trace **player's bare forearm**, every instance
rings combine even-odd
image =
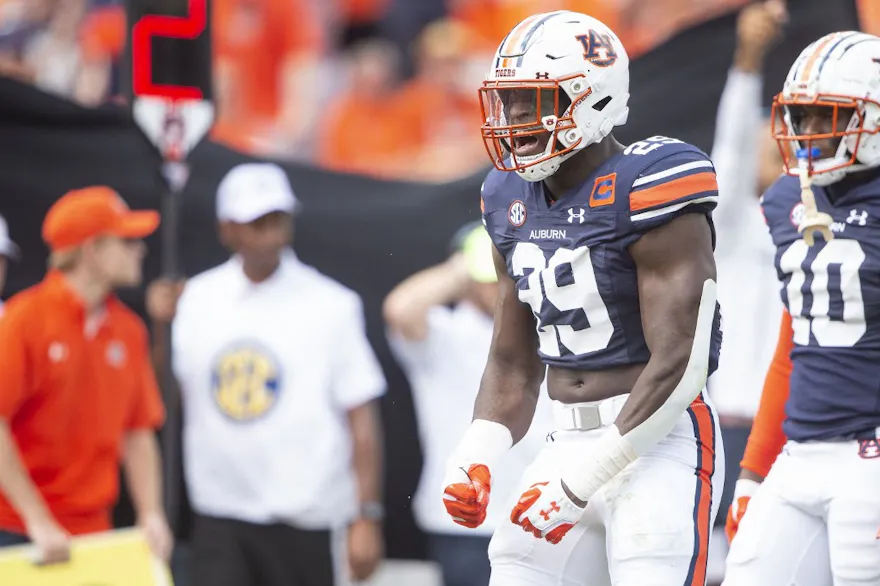
[[[762,483],[765,477],[755,472],[745,468],[742,468],[739,475],[739,479],[750,480],[758,483]]]
[[[123,457],[123,465],[125,472],[126,482],[137,517],[142,519],[150,515],[162,514],[162,479],[161,458],[157,440],[153,430],[146,429],[129,431],[124,440]]]
[[[629,248],[637,267],[643,330],[651,358],[634,386],[616,421],[620,434],[624,435],[643,423],[664,405],[682,381],[693,351],[698,316],[705,282],[716,278],[710,227],[706,218],[699,214],[686,214],[646,234]],[[705,381],[703,376],[702,384],[692,389],[693,399],[698,395]]]
[[[514,443],[518,442],[527,432],[534,416],[543,371],[536,372],[522,368],[523,364],[516,364],[502,359],[490,360],[484,374],[475,404],[474,419],[482,419],[499,422],[509,428]]]
[[[353,470],[356,477],[359,503],[382,503],[382,444],[380,415],[376,401],[371,401],[349,411],[348,416],[353,454]]]
[[[42,496],[25,468],[16,444],[6,421],[0,421],[0,488],[27,526],[52,518],[51,514]]]
[[[545,370],[538,355],[538,343],[534,319],[530,309],[519,300],[514,282],[507,273],[505,262],[497,250],[492,250],[499,279],[499,292],[496,306],[494,331],[488,359],[475,404],[474,419],[484,419],[501,423],[510,430],[514,443],[518,442],[527,432],[531,424]]]

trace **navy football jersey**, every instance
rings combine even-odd
[[[627,248],[644,234],[685,213],[705,214],[711,225],[711,212],[717,204],[717,188],[713,164],[700,149],[675,139],[654,137],[633,144],[601,165],[582,185],[549,204],[541,182],[529,183],[512,172],[490,171],[482,189],[483,220],[495,245],[505,259],[509,275],[515,280],[520,300],[530,306],[536,319],[540,356],[546,365],[589,371],[647,362],[650,356],[642,329],[636,268]],[[710,372],[716,369],[721,337],[717,315],[711,351]]]
[[[807,246],[796,228],[803,211],[798,178],[783,176],[765,194],[762,202],[764,214],[777,251],[775,263],[781,284],[782,300],[792,317],[794,349],[790,355],[793,363],[784,429],[789,438],[799,441],[845,437],[880,426],[880,177],[847,190],[832,185],[835,194],[842,191],[832,203],[828,189],[813,186],[817,209],[832,215],[834,239],[827,243],[817,234],[814,247]]]

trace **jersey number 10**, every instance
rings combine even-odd
[[[600,295],[588,247],[582,246],[574,249],[558,248],[547,261],[542,249],[534,243],[522,242],[516,245],[511,260],[513,274],[518,277],[526,276],[528,269],[527,288],[518,290],[520,300],[529,304],[536,318],[540,352],[545,356],[561,357],[560,343],[574,355],[581,355],[605,349],[610,341],[614,330],[607,308]],[[581,310],[586,314],[590,326],[577,330],[569,325],[552,325],[540,323],[544,299],[560,311]],[[570,264],[573,283],[559,286],[556,277],[556,269],[563,264]]]
[[[811,262],[804,267],[810,248],[803,240],[797,240],[781,255],[779,264],[782,271],[790,276],[785,288],[788,300],[788,308],[792,317],[793,341],[799,345],[810,345],[810,333],[820,347],[853,347],[866,332],[865,308],[862,293],[859,271],[866,257],[859,241],[846,239],[835,239],[826,243]],[[839,285],[833,288],[830,279],[832,266],[839,266]],[[812,279],[807,289],[813,299],[808,308],[805,303],[805,283],[809,275]]]

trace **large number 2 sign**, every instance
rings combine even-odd
[[[205,31],[208,21],[207,0],[185,0],[188,5],[188,16],[180,17],[152,14],[141,17],[133,26],[131,36],[132,64],[132,78],[133,92],[135,96],[154,96],[174,100],[202,100],[204,97],[201,89],[193,86],[156,84],[153,80],[154,67],[152,54],[154,38],[168,38],[188,40],[195,39]]]
[[[809,345],[811,333],[819,346],[832,347],[853,347],[866,332],[865,309],[859,271],[866,257],[859,241],[846,239],[835,239],[826,243],[811,262],[804,267],[810,248],[803,240],[796,240],[780,257],[780,269],[790,275],[786,288],[789,311],[792,317],[793,339],[796,344]],[[839,267],[839,286],[833,288],[829,279],[832,265]],[[813,277],[807,290],[812,298],[809,308],[805,302],[804,287],[808,276]],[[832,305],[832,295],[840,302]]]
[[[554,357],[561,356],[560,343],[573,354],[581,355],[605,349],[610,341],[614,330],[607,308],[599,292],[589,250],[586,246],[570,249],[563,248],[557,249],[548,261],[540,247],[531,242],[522,242],[517,244],[511,259],[513,274],[518,277],[526,276],[526,269],[531,271],[527,277],[527,287],[519,290],[520,300],[529,304],[537,320],[540,350],[543,355]],[[541,314],[545,300],[560,311],[583,310],[589,323],[588,327],[578,330],[569,325],[560,324],[554,325],[541,323]],[[559,286],[556,277],[556,269],[563,264],[570,264],[573,283]]]

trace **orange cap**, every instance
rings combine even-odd
[[[157,211],[131,211],[122,198],[111,188],[104,186],[94,186],[68,192],[52,205],[45,218],[42,230],[43,239],[53,251],[63,250],[77,246],[92,238],[103,235],[110,235],[122,238],[143,238],[153,233],[159,227],[160,217]]]

